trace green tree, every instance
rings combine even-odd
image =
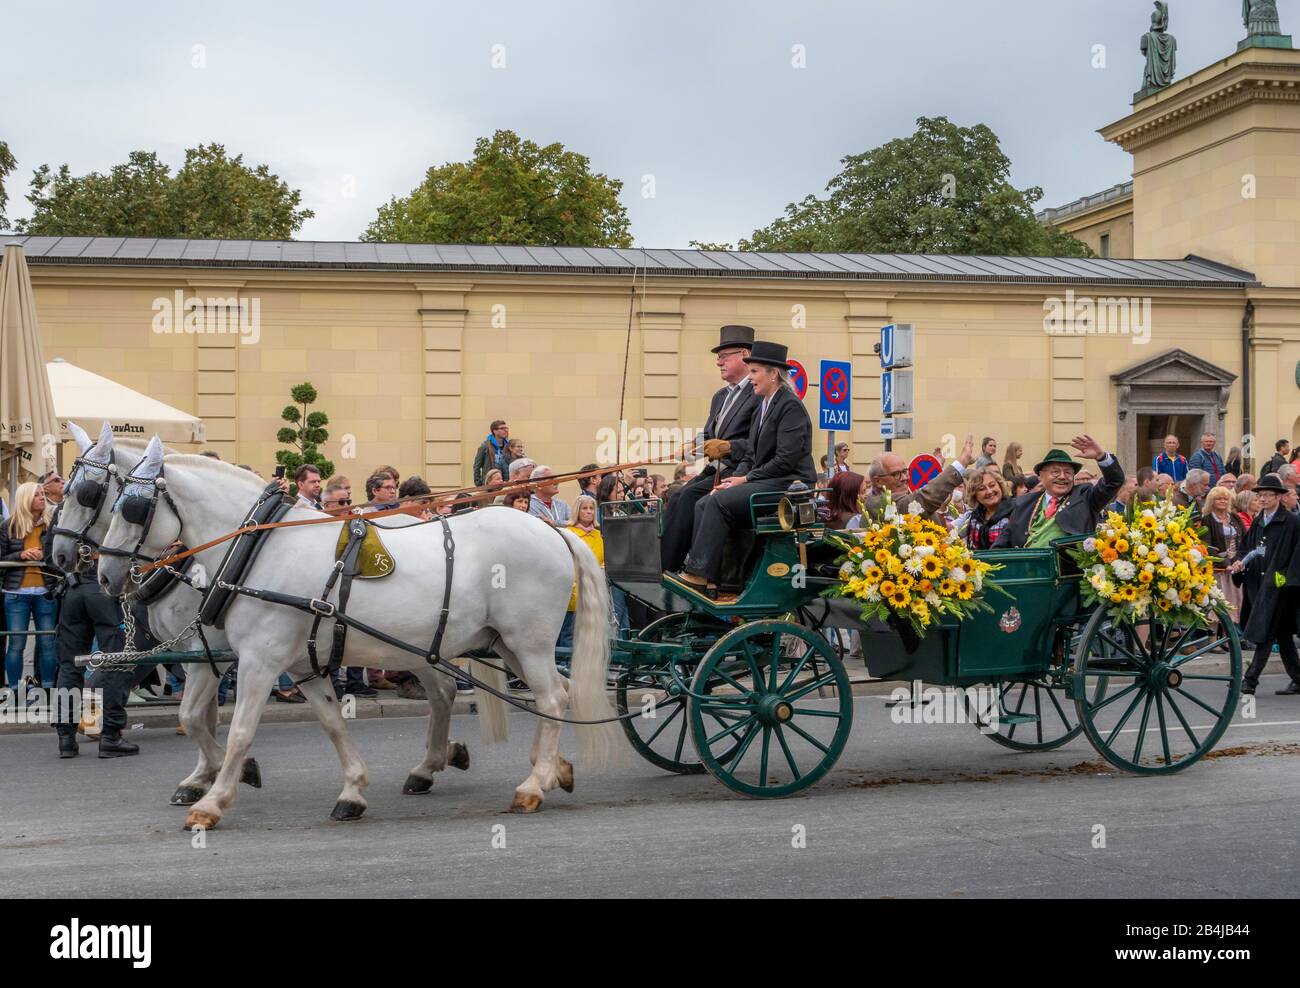
[[[276,441],[294,448],[276,451],[276,462],[286,467],[286,474],[292,478],[298,467],[306,463],[316,466],[320,470],[322,478],[327,479],[333,475],[335,465],[319,451],[319,446],[327,440],[329,435],[324,427],[329,421],[327,415],[320,411],[308,411],[317,400],[319,394],[309,381],[291,388],[291,398],[294,403],[285,407],[281,414],[281,418],[292,425],[279,428]]]
[[[739,243],[743,250],[1047,256],[1091,256],[1091,249],[1071,236],[1037,222],[1033,207],[1043,196],[1041,188],[1016,189],[1009,181],[1010,164],[994,131],[982,124],[969,128],[959,127],[944,117],[919,118],[915,134],[842,159],[843,169],[829,182],[825,199],[811,195],[786,207],[784,215]]]
[[[18,222],[19,233],[58,236],[131,236],[232,239],[289,239],[314,212],[300,207],[301,192],[290,189],[263,164],[253,168],[244,164],[242,156],[228,157],[223,146],[214,144],[186,150],[184,166],[173,176],[155,152],[136,151],[106,174],[94,173],[74,177],[66,164],[55,171],[43,164],[34,173],[28,197],[34,208],[31,219]]]
[[[16,166],[16,162],[6,142],[0,139],[0,230],[7,230],[9,225],[4,213],[8,198],[5,186],[5,177],[12,172]]]
[[[449,163],[428,169],[424,181],[406,197],[395,197],[381,208],[362,236],[364,241],[628,247],[632,244],[626,210],[619,200],[622,182],[591,171],[589,159],[556,143],[540,146],[507,130],[499,130],[491,137],[477,140],[472,161]]]

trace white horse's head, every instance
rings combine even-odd
[[[90,554],[107,528],[111,479],[110,469],[114,455],[112,425],[105,420],[98,440],[92,441],[87,433],[72,421],[67,427],[78,447],[79,455],[72,471],[55,519],[52,546],[52,559],[57,566],[67,571],[78,572],[88,564]]]
[[[127,475],[119,477],[120,492],[113,504],[111,522],[101,544],[98,577],[101,587],[111,596],[123,596],[134,589],[131,577],[134,567],[162,556],[164,551],[179,535],[181,522],[166,491],[166,480],[163,474],[164,447],[156,434],[150,441],[141,460]]]

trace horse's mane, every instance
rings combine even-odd
[[[197,454],[176,452],[167,454],[164,461],[165,465],[175,465],[202,473],[207,472],[225,476],[231,479],[241,479],[251,484],[262,486],[268,483],[250,471],[225,461]]]

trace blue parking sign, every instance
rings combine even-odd
[[[819,428],[828,431],[848,431],[851,426],[851,384],[852,378],[851,361],[841,361],[821,360],[819,407]]]

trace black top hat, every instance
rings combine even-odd
[[[716,354],[722,350],[737,347],[749,349],[753,346],[755,330],[751,327],[739,325],[728,325],[721,327],[719,345],[710,351]]]
[[[1279,494],[1286,494],[1291,491],[1282,483],[1278,474],[1274,473],[1264,475],[1252,490],[1255,492],[1271,492]]]
[[[791,365],[787,362],[788,348],[784,345],[766,341],[757,341],[753,343],[750,355],[742,359],[747,363],[756,363],[776,367],[787,371],[791,369]]]

